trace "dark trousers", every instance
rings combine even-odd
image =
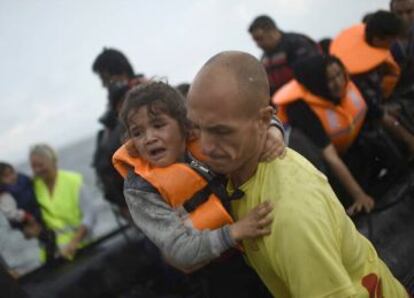
[[[233,250],[225,256],[215,261],[191,275],[190,279],[202,286],[203,297],[208,298],[227,298],[231,297],[244,298],[271,298],[272,296],[254,270],[247,265],[241,253],[235,250]]]

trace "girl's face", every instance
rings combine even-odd
[[[186,145],[186,139],[179,125],[177,120],[162,112],[160,112],[155,115],[150,112],[147,106],[143,106],[137,110],[133,111],[128,120],[128,128],[131,139],[136,149],[141,157],[149,162],[152,166],[165,167],[182,160],[184,156]]]
[[[328,84],[329,91],[330,91],[332,96],[337,98],[341,98],[345,95],[346,89],[346,78],[345,73],[339,64],[334,62],[328,65],[326,71],[327,80]]]

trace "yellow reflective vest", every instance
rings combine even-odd
[[[37,177],[34,180],[34,191],[41,210],[41,214],[45,225],[56,233],[56,245],[60,248],[69,243],[82,222],[82,216],[79,204],[80,196],[79,196],[82,183],[82,176],[77,173],[67,171],[59,170],[57,176],[53,193],[50,193],[46,185],[43,180]]]

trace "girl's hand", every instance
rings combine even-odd
[[[285,147],[284,138],[282,133],[279,128],[278,128],[274,126],[269,126],[264,147],[260,157],[260,161],[267,162],[269,162],[273,160],[278,157],[283,158],[285,151]]]
[[[257,206],[253,209],[243,218],[236,222],[230,226],[230,233],[233,239],[237,242],[245,239],[256,238],[262,236],[269,235],[271,232],[271,225],[273,218],[269,215],[273,209],[273,207],[269,201],[265,201]]]

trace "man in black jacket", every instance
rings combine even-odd
[[[292,79],[293,75],[292,67],[295,62],[305,57],[308,57],[320,53],[319,46],[310,38],[304,35],[295,33],[288,33],[281,31],[270,17],[265,15],[262,15],[255,18],[248,30],[258,47],[262,49],[264,53],[261,60],[267,72],[270,88],[271,95],[286,83]]]
[[[121,145],[122,131],[122,127],[118,119],[118,115],[126,93],[130,88],[145,81],[144,75],[135,75],[132,66],[124,54],[115,49],[104,48],[102,52],[98,55],[93,63],[92,70],[100,77],[103,87],[107,89],[108,93],[108,99],[107,108],[104,114],[99,118],[99,122],[105,127],[98,132],[96,147],[93,159],[93,164],[98,178],[99,184],[103,191],[105,199],[114,204],[120,207],[121,213],[128,217],[128,211],[123,194],[123,179],[114,168],[112,164],[112,156]]]

